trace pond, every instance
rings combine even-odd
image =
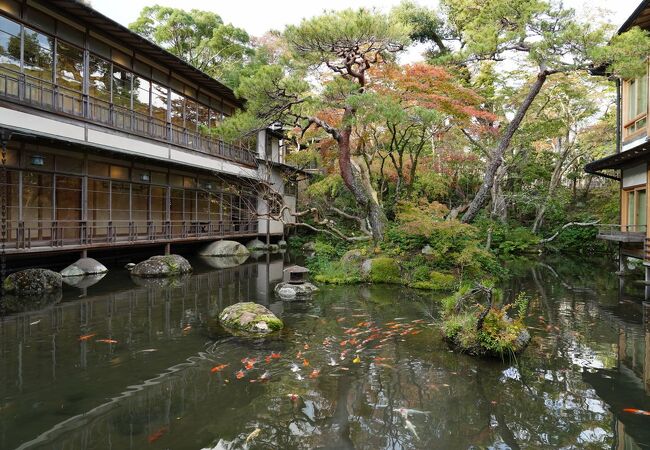
[[[0,322],[0,448],[5,449],[293,449],[329,448],[336,449],[595,448],[637,449],[650,447],[650,417],[622,411],[627,407],[650,411],[650,325],[645,324],[640,289],[630,282],[621,288],[614,267],[600,260],[518,261],[512,264],[512,278],[504,288],[508,297],[524,290],[532,300],[527,319],[534,337],[530,346],[516,361],[488,361],[450,352],[434,325],[439,313],[438,294],[386,286],[325,287],[308,303],[283,303],[273,297],[272,287],[280,280],[289,256],[274,255],[228,269],[213,269],[196,260],[194,275],[171,285],[136,285],[122,268],[116,268],[92,287],[65,287],[61,304],[45,310],[4,317]],[[226,306],[246,299],[265,304],[285,321],[285,329],[277,336],[262,341],[230,337],[211,320]]]

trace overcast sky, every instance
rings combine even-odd
[[[134,21],[143,7],[158,4],[187,9],[199,9],[212,11],[220,15],[224,21],[244,29],[253,36],[259,36],[271,29],[283,29],[285,25],[299,23],[302,18],[314,16],[326,9],[338,9],[364,7],[374,7],[387,12],[401,0],[330,0],[324,1],[302,0],[162,0],[91,0],[91,6],[111,18],[125,25]],[[611,9],[611,22],[619,26],[629,16],[640,2],[640,0],[592,0],[588,2],[581,0],[564,0],[565,5],[573,7],[582,12],[597,17],[604,17],[598,9]],[[425,5],[435,5],[437,0],[419,0],[418,3]]]

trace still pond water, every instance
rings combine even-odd
[[[623,412],[624,408],[650,409],[650,326],[646,325],[638,290],[630,283],[622,290],[611,266],[595,261],[528,261],[513,263],[507,296],[523,290],[533,298],[528,319],[534,337],[531,345],[517,361],[489,362],[450,352],[431,324],[439,315],[436,295],[387,286],[325,287],[308,303],[283,304],[273,297],[272,287],[280,280],[289,256],[276,255],[269,261],[264,257],[230,269],[214,269],[194,260],[195,274],[171,286],[137,285],[118,267],[95,285],[84,288],[65,286],[62,303],[51,309],[0,318],[0,449],[303,449],[320,448],[343,449],[591,448],[624,449],[650,448],[650,417]],[[229,336],[210,320],[228,304],[251,299],[268,306],[285,321],[285,330],[273,338],[257,342]]]

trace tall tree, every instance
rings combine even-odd
[[[249,35],[245,31],[230,24],[225,24],[219,15],[211,12],[193,9],[189,11],[157,5],[144,7],[137,20],[129,25],[130,29],[162,47],[197,68],[213,76],[218,79],[222,78],[231,65],[240,63],[244,59],[252,54],[252,50]]]

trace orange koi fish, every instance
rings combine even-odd
[[[190,325],[186,325],[188,326],[184,327],[182,331],[186,333],[190,331],[192,328],[192,326]]]
[[[317,378],[320,374],[320,370],[314,369],[309,376],[309,378]]]
[[[416,335],[422,332],[422,330],[415,330],[411,332],[411,335]]]
[[[303,350],[309,350],[310,347],[309,344],[305,343],[303,348],[305,349]]]
[[[249,359],[245,364],[245,366],[246,370],[250,370],[253,369],[256,362],[256,359],[252,358],[254,359]]]
[[[296,359],[301,359],[303,354],[302,355],[302,351],[299,351],[296,355]]]
[[[244,370],[239,370],[236,374],[236,378],[239,379],[243,378],[245,375],[243,371]]]
[[[96,342],[112,344],[117,344],[118,342],[117,340],[111,339],[97,339]]]
[[[344,317],[340,317],[335,320],[340,323],[341,322],[345,320],[345,319]]]
[[[271,358],[273,359],[277,359],[281,358],[281,353],[277,352],[279,353],[272,352],[271,354]]]
[[[218,365],[212,368],[211,369],[211,373],[217,373],[224,369],[225,368],[229,366],[229,364],[220,364],[222,365]]]
[[[156,441],[162,437],[168,430],[168,427],[164,427],[150,434],[147,439],[149,443],[152,443]]]
[[[79,341],[85,341],[97,335],[95,334],[97,333],[93,333],[91,334],[83,335],[79,337]]]
[[[348,342],[347,340],[344,340],[340,342],[340,346],[342,347],[346,346]]]
[[[267,355],[265,358],[265,363],[268,364],[271,362],[271,357]]]
[[[625,412],[630,413],[638,415],[650,416],[650,412],[648,411],[638,409],[634,408],[626,408],[622,411]]]
[[[308,365],[309,367],[310,363],[307,359],[303,359],[303,366],[307,367]]]

